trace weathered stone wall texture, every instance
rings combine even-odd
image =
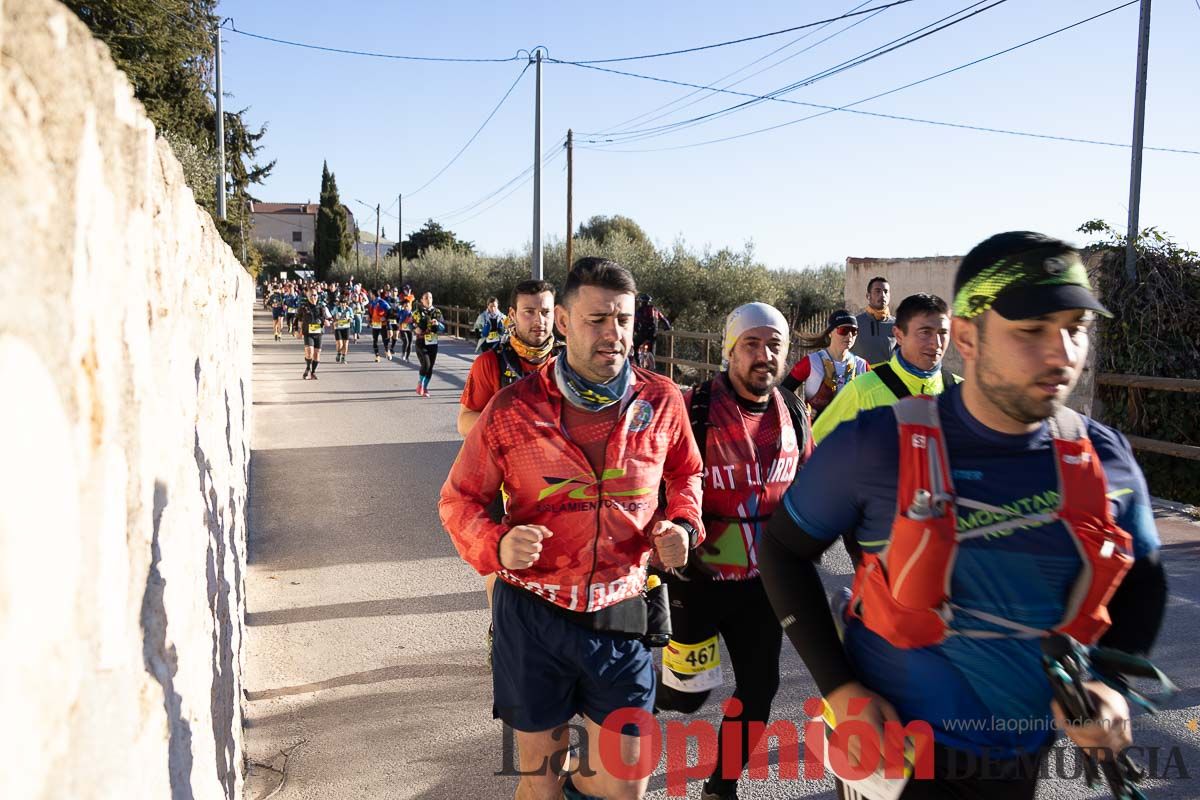
[[[0,798],[234,798],[241,794],[241,697],[252,284],[188,190],[176,159],[156,133],[105,49],[67,9],[52,0],[0,0],[0,299],[0,383],[4,395],[0,424],[0,710]]]

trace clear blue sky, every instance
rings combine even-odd
[[[743,133],[808,115],[813,109],[770,101],[682,131],[604,149],[575,150],[575,224],[594,214],[628,214],[662,246],[682,237],[691,247],[740,247],[749,240],[767,265],[797,268],[857,256],[959,255],[991,233],[1024,227],[1082,242],[1074,228],[1096,216],[1125,228],[1131,150],[1001,135],[836,112],[810,121],[719,144],[654,152],[618,152],[678,146]],[[367,229],[375,217],[354,200],[393,206],[397,193],[411,194],[449,161],[515,80],[524,63],[452,64],[381,60],[283,46],[226,31],[224,73],[230,108],[250,107],[249,121],[269,125],[263,155],[279,163],[258,194],[265,201],[316,201],[323,158],[335,173],[343,199]],[[225,0],[218,9],[242,30],[326,46],[423,56],[503,57],[544,44],[552,58],[575,60],[621,57],[714,43],[838,16],[859,5],[855,0],[731,4],[714,0],[617,0],[605,3],[472,1],[344,3]],[[1037,133],[1129,143],[1131,136],[1138,11],[1136,4],[1081,27],[965,70],[857,107],[867,111]],[[843,105],[978,58],[1116,6],[1119,0],[1010,0],[959,25],[785,96],[806,103]],[[551,146],[571,128],[580,133],[653,127],[726,108],[746,98],[698,93],[657,120],[618,124],[686,95],[690,89],[549,63],[544,69],[544,145]],[[404,202],[404,231],[479,200],[533,164],[533,77],[531,68],[479,138],[439,179]],[[1200,151],[1200,8],[1195,0],[1156,0],[1153,11],[1145,144]],[[886,11],[732,88],[763,95],[824,70],[968,6],[969,1],[917,0]],[[1148,151],[1145,157],[1140,223],[1166,229],[1182,243],[1200,250],[1200,156]],[[784,48],[808,30],[691,54],[607,65],[645,75],[707,85],[781,47],[781,51],[728,80],[744,77],[849,26],[849,21],[834,24]],[[531,239],[532,183],[443,223],[487,254],[520,249]],[[543,172],[543,232],[561,237],[565,231],[565,159],[559,156]],[[383,227],[395,239],[397,220],[385,216]]]

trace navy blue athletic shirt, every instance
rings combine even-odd
[[[855,621],[847,627],[844,645],[861,682],[893,703],[903,720],[923,719],[933,727],[936,739],[949,746],[1004,759],[1043,745],[1053,738],[1049,685],[1041,670],[1039,642],[1012,638],[986,639],[951,636],[942,645],[912,650],[897,649]],[[850,533],[865,552],[878,552],[886,544],[897,505],[898,430],[892,408],[868,410],[841,425],[822,442],[786,494],[783,505],[801,530],[826,543]],[[1061,523],[1039,523],[962,542],[950,581],[953,603],[1041,629],[1058,624],[1081,563],[1072,539]],[[1058,502],[1057,479],[1047,424],[1032,434],[1006,435],[985,427],[965,410],[960,386],[952,386],[937,399],[954,483],[959,496],[1032,515],[1053,508]],[[1133,537],[1135,558],[1144,557],[1159,547],[1146,484],[1126,439],[1118,432],[1087,418],[1087,433],[1102,463],[1116,521]],[[1001,520],[999,515],[958,506],[959,531],[963,532]],[[956,630],[996,628],[960,612],[950,626]]]

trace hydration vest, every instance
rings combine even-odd
[[[1083,418],[1071,409],[1061,409],[1049,420],[1060,498],[1058,508],[1043,514],[1017,515],[1005,509],[955,495],[935,398],[918,396],[902,399],[893,407],[898,423],[900,448],[896,514],[888,544],[880,553],[864,553],[857,568],[846,613],[896,647],[906,649],[934,646],[954,634],[977,638],[1039,638],[1053,632],[1067,634],[1088,645],[1096,642],[1112,623],[1106,605],[1133,563],[1131,535],[1117,526],[1110,510],[1103,467],[1087,435]],[[988,613],[957,606],[950,595],[951,579],[959,542],[1024,526],[1032,522],[1061,522],[1073,540],[1083,565],[1069,594],[1063,618],[1050,630],[1041,630]],[[962,534],[957,531],[956,504],[1009,518]],[[950,623],[957,613],[1006,629],[1002,631],[951,630]]]
[[[779,427],[780,435],[775,446],[761,453],[745,428],[734,390],[722,375],[695,388],[689,401],[689,417],[705,469],[703,484],[703,519],[707,533],[692,562],[700,574],[717,579],[748,579],[758,576],[757,540],[766,523],[780,504],[797,471],[811,452],[812,442],[806,416],[794,392],[773,391],[763,424]]]
[[[812,410],[812,416],[814,420],[832,401],[835,395],[842,387],[856,376],[856,367],[857,363],[853,356],[846,363],[842,380],[838,380],[836,373],[836,366],[825,350],[816,353],[824,369],[824,377],[818,391],[808,402]]]

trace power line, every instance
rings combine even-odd
[[[464,218],[456,220],[453,224],[456,226],[460,226],[478,217],[500,205],[515,192],[522,188],[532,179],[533,175],[528,175],[527,177],[490,205]],[[563,150],[559,148],[552,153],[549,158],[543,161],[544,168],[554,163],[556,159],[562,156]]]
[[[759,40],[825,24],[905,4],[913,0],[896,0],[895,2],[865,10],[850,12],[837,17],[821,20],[770,32],[712,44],[676,50],[632,56],[614,58],[596,59],[573,62],[579,64],[595,64],[624,62],[657,58],[691,53]]]
[[[527,61],[524,67],[515,80],[481,124],[467,141],[450,160],[445,166],[444,166],[427,181],[416,189],[405,195],[410,197],[415,195],[433,183],[457,161],[476,139],[499,110],[518,85],[528,70],[531,62]]]
[[[874,13],[863,17],[834,33],[792,54],[725,86],[724,88],[740,85],[751,78],[763,73],[799,56],[873,18],[887,9],[880,9]],[[813,35],[833,23],[828,23],[815,28],[737,69],[713,81],[706,89],[715,89],[719,83],[740,73],[751,67]],[[656,121],[666,115],[665,110],[704,90],[696,89],[660,106],[632,117],[605,129],[602,133],[606,133],[647,117],[646,123]],[[711,92],[674,110],[679,111],[692,106],[712,96],[715,92]],[[866,0],[849,10],[854,12],[871,1]],[[652,116],[661,111],[665,113]]]
[[[505,63],[519,60],[526,57],[519,52],[508,58],[450,57],[417,56],[347,49],[301,42],[244,31],[237,28],[233,18],[228,18],[229,30],[240,35],[284,45],[326,52],[383,59],[424,62],[459,63]]]
[[[489,201],[523,179],[531,176],[534,166],[531,164],[521,172],[495,189],[467,204],[450,211],[427,217],[428,219],[445,220],[467,214]],[[544,151],[542,165],[547,165],[555,154],[561,150],[566,138],[561,136],[556,142]],[[394,219],[399,219],[395,215],[384,214]],[[419,214],[414,217],[424,216]]]
[[[726,137],[688,144],[669,147],[637,149],[622,149],[607,147],[589,147],[585,144],[577,145],[585,149],[603,152],[630,153],[657,152],[690,148],[734,140],[796,124],[837,111],[879,118],[993,133],[1067,142],[1126,148],[1128,144],[1075,137],[1069,137],[925,119],[908,116],[858,110],[854,106],[925,83],[1003,55],[1100,18],[1137,3],[1140,0],[1132,0],[1118,6],[1016,45],[913,82],[840,106],[829,106],[780,98],[768,98],[779,102],[821,109],[819,113],[765,128]],[[1200,155],[1200,151],[1178,148],[1152,147],[1146,146],[1147,150],[1181,154]],[[683,86],[696,86],[687,83],[631,73],[616,73]]]
[[[752,107],[768,100],[779,100],[781,96],[870,61],[970,19],[1007,1],[998,0],[983,8],[976,8],[987,0],[978,0],[964,8],[938,20],[826,69],[764,95],[736,92],[729,93],[746,97],[750,99],[719,110],[685,120],[654,127],[628,131],[619,131],[609,136],[622,136],[625,143],[653,138],[719,118]],[[603,70],[608,68],[583,65],[586,69]]]
[[[434,219],[447,220],[468,214],[512,186],[512,192],[531,179],[535,164],[532,164],[519,174],[491,192],[466,206],[433,217]],[[541,163],[543,168],[549,165],[555,156],[561,151],[566,137],[562,137],[553,145],[544,152]]]

